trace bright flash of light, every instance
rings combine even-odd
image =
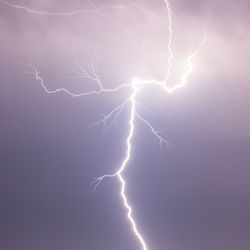
[[[168,60],[168,66],[165,78],[165,83],[169,82],[168,81],[172,66],[172,60],[173,56],[172,47],[172,40],[173,32],[172,23],[172,19],[170,5],[168,0],[165,0],[166,7],[168,15],[168,20],[169,24],[168,27],[169,31],[168,46],[168,51],[169,55]]]
[[[137,96],[146,86],[150,85],[162,87],[167,93],[172,93],[176,90],[183,87],[187,84],[187,80],[193,69],[193,61],[200,51],[208,36],[205,36],[198,47],[193,53],[189,55],[186,61],[186,67],[184,72],[181,77],[181,81],[171,87],[168,86],[168,82],[172,67],[172,61],[173,57],[172,44],[173,29],[172,25],[171,8],[168,0],[163,0],[167,11],[168,22],[163,19],[159,18],[164,24],[168,23],[168,29],[169,33],[167,48],[168,50],[168,56],[166,73],[163,80],[151,79],[140,79],[136,78],[129,83],[125,83],[115,88],[104,88],[101,80],[99,76],[93,59],[89,53],[87,53],[87,58],[89,61],[88,67],[83,67],[78,60],[74,60],[75,72],[75,78],[87,79],[95,84],[97,90],[92,90],[87,92],[75,93],[65,88],[59,88],[51,91],[46,85],[37,68],[31,61],[29,64],[23,64],[28,68],[24,73],[33,75],[36,80],[39,81],[41,86],[47,94],[65,93],[73,97],[106,94],[121,91],[126,88],[132,89],[129,96],[124,102],[113,109],[99,121],[92,125],[96,125],[102,123],[105,127],[114,122],[122,112],[125,106],[130,105],[129,130],[126,142],[126,152],[123,160],[115,173],[111,174],[106,174],[95,179],[92,183],[95,191],[102,181],[107,178],[118,178],[121,185],[120,194],[123,204],[123,205],[127,212],[127,217],[133,232],[140,244],[142,250],[148,250],[145,239],[140,232],[133,216],[133,212],[132,207],[129,203],[126,193],[126,181],[123,176],[123,174],[127,167],[131,157],[132,145],[132,141],[135,129],[135,119],[137,119],[145,124],[159,142],[161,146],[164,144],[170,145],[167,140],[160,136],[160,133],[145,119],[137,112]],[[70,12],[56,13],[34,10],[24,6],[10,3],[4,0],[0,0],[0,3],[12,8],[20,9],[32,14],[51,16],[66,16],[78,14],[100,14],[100,12],[108,8],[124,9],[133,6],[141,10],[145,11],[143,8],[134,2],[132,2],[126,5],[109,5],[97,8],[90,0],[91,9],[70,11]],[[109,19],[105,16],[101,14],[107,20],[118,27],[123,31],[138,45],[130,33],[120,25]],[[147,12],[151,15],[155,16],[152,12]]]
[[[123,200],[123,203],[127,210],[127,216],[132,226],[134,232],[136,236],[139,240],[144,250],[147,250],[146,244],[143,238],[139,232],[136,225],[135,221],[132,215],[132,209],[128,202],[125,191],[126,185],[126,183],[122,175],[122,173],[125,169],[130,158],[131,150],[131,140],[134,134],[134,121],[135,117],[136,101],[135,102],[136,95],[140,89],[140,87],[133,86],[134,91],[130,97],[131,105],[130,121],[129,122],[130,127],[129,134],[127,138],[127,149],[126,156],[119,170],[117,171],[117,175],[121,183],[121,193],[120,193]]]

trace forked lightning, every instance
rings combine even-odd
[[[94,189],[95,190],[104,178],[118,178],[121,184],[120,194],[124,207],[127,212],[127,217],[135,236],[138,240],[143,250],[148,250],[146,241],[140,232],[136,223],[131,206],[129,203],[126,193],[126,181],[123,176],[125,170],[131,157],[132,144],[135,128],[135,120],[137,119],[145,124],[150,130],[160,144],[168,144],[167,140],[161,137],[158,131],[154,129],[152,125],[137,112],[137,95],[147,86],[151,86],[162,87],[168,94],[172,93],[178,89],[183,87],[187,84],[187,80],[193,69],[193,61],[198,54],[206,40],[206,35],[199,45],[198,48],[189,55],[186,61],[186,67],[184,72],[181,77],[181,81],[173,86],[169,88],[168,83],[172,68],[173,51],[172,50],[172,39],[173,33],[171,11],[169,0],[164,0],[168,21],[161,19],[165,23],[167,23],[169,35],[167,47],[168,53],[167,67],[165,76],[163,80],[151,79],[140,79],[136,78],[129,83],[125,83],[115,88],[109,89],[103,87],[101,80],[98,76],[93,59],[88,55],[91,67],[86,68],[82,67],[76,60],[75,65],[76,72],[77,77],[88,79],[96,83],[98,90],[94,90],[87,92],[75,93],[64,88],[60,88],[53,90],[48,89],[40,75],[39,71],[32,62],[26,65],[28,69],[25,73],[34,75],[35,79],[39,81],[45,92],[49,94],[53,94],[63,92],[73,97],[78,97],[90,95],[98,95],[121,91],[126,88],[130,88],[131,90],[130,94],[124,102],[112,110],[109,114],[105,115],[103,119],[96,123],[103,123],[105,126],[110,123],[120,115],[124,108],[126,106],[130,105],[129,128],[129,132],[126,141],[126,150],[123,161],[115,173],[104,175],[95,179],[93,183]],[[80,14],[88,14],[99,13],[108,8],[125,9],[131,6],[135,6],[140,10],[144,9],[134,2],[121,6],[114,5],[104,6],[98,8],[92,3],[89,1],[92,9],[81,10],[77,10],[69,12],[59,13],[44,12],[28,8],[28,7],[10,3],[4,0],[0,0],[1,3],[12,8],[20,9],[32,14],[56,16],[66,16]],[[119,25],[116,25],[123,31],[128,34],[130,38],[134,39],[128,31]],[[113,24],[115,22],[109,21]]]

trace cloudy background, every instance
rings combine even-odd
[[[119,197],[120,186],[116,180],[105,180],[94,193],[91,184],[93,178],[116,170],[124,156],[125,142],[128,131],[128,109],[124,110],[115,126],[107,131],[100,126],[88,127],[127,98],[129,93],[125,91],[110,95],[92,96],[75,99],[62,93],[54,95],[47,95],[33,76],[21,73],[28,69],[20,63],[27,63],[31,57],[49,88],[65,87],[75,92],[97,89],[95,83],[86,80],[72,79],[73,73],[72,61],[76,58],[86,66],[86,50],[94,55],[103,85],[109,87],[117,86],[134,78],[161,78],[166,70],[166,60],[158,57],[167,53],[168,32],[166,25],[168,21],[163,1],[140,0],[137,7],[132,5],[125,9],[106,9],[95,14],[80,14],[68,16],[49,16],[30,14],[23,10],[11,8],[0,2],[0,113],[1,117],[0,146],[0,250],[138,250],[140,246],[132,233]],[[161,149],[158,143],[144,124],[136,120],[136,134],[133,140],[132,157],[125,174],[128,185],[127,193],[134,210],[134,216],[150,250],[249,250],[250,242],[250,84],[250,43],[249,18],[250,4],[248,0],[232,1],[171,0],[174,33],[173,38],[174,66],[169,85],[177,83],[185,67],[185,58],[196,47],[207,32],[208,38],[194,64],[194,70],[186,87],[168,96],[157,89],[149,89],[140,96],[139,112],[152,123],[174,146]],[[10,1],[41,11],[56,13],[93,8],[88,1],[41,1]],[[126,1],[108,1],[94,0],[96,6],[107,4],[128,4]]]

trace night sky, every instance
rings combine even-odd
[[[91,53],[97,62],[99,75],[105,87],[116,87],[136,77],[142,79],[162,77],[167,70],[167,61],[158,57],[166,53],[169,33],[163,21],[168,22],[164,1],[158,0],[137,0],[140,9],[132,5],[123,9],[105,9],[98,13],[63,16],[51,16],[31,14],[24,10],[11,8],[0,2],[0,242],[0,250],[140,250],[141,246],[133,234],[120,198],[120,185],[117,179],[105,179],[94,193],[91,184],[95,177],[115,172],[124,158],[128,131],[129,108],[125,109],[110,129],[105,129],[102,125],[90,126],[129,97],[129,90],[116,93],[73,98],[64,93],[47,94],[33,76],[23,72],[28,70],[24,64],[32,59],[49,89],[64,87],[76,93],[96,89],[96,85],[87,79],[75,79],[72,63],[77,57],[83,66],[87,64],[86,53]],[[139,111],[173,146],[161,146],[147,127],[139,121],[135,120],[135,135],[132,141],[132,155],[124,175],[127,182],[127,193],[138,226],[150,250],[250,250],[250,244],[250,39],[250,0],[231,1],[174,0],[170,1],[173,23],[173,68],[168,85],[176,84],[185,69],[185,61],[190,52],[195,50],[206,32],[207,40],[194,62],[194,68],[186,86],[169,95],[158,88],[146,89],[139,98]],[[56,13],[93,8],[88,1],[80,0],[22,0],[7,1],[37,10]],[[129,1],[101,0],[92,0],[96,6],[117,4],[124,5]],[[142,47],[147,53],[140,52]]]

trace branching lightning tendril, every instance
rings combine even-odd
[[[123,161],[114,174],[106,174],[95,179],[93,183],[94,191],[105,178],[116,178],[120,181],[121,187],[120,195],[123,202],[124,207],[127,211],[127,217],[131,225],[134,234],[141,245],[141,249],[146,250],[148,249],[145,239],[140,232],[133,216],[132,208],[128,201],[126,193],[126,181],[123,176],[123,174],[131,157],[132,143],[135,127],[135,119],[137,119],[144,123],[151,131],[160,144],[170,144],[167,140],[160,136],[159,132],[145,119],[139,114],[136,108],[137,104],[136,97],[147,85],[156,85],[161,87],[168,93],[172,93],[176,90],[183,87],[187,84],[187,79],[193,68],[192,62],[199,52],[206,40],[206,36],[201,42],[196,50],[191,54],[187,58],[185,71],[181,77],[181,82],[171,87],[167,86],[172,67],[173,52],[172,49],[172,42],[173,30],[170,4],[168,0],[163,0],[167,11],[168,22],[162,19],[161,20],[164,24],[168,24],[169,37],[167,46],[168,50],[168,56],[166,73],[163,80],[149,79],[135,79],[130,83],[125,83],[115,88],[104,88],[97,72],[94,61],[90,54],[87,55],[89,62],[88,68],[83,67],[77,60],[74,61],[75,71],[75,77],[78,78],[88,79],[96,83],[98,90],[94,90],[87,92],[75,93],[64,88],[60,88],[53,90],[48,89],[40,75],[39,71],[32,62],[24,65],[29,69],[23,72],[25,73],[34,75],[35,79],[40,82],[40,84],[46,93],[51,94],[62,92],[73,97],[78,97],[97,94],[102,94],[116,92],[123,90],[125,88],[131,88],[131,93],[127,100],[115,108],[94,125],[101,123],[106,126],[118,117],[126,105],[130,105],[129,128],[129,132],[126,141],[126,152]],[[78,10],[69,12],[57,13],[45,12],[31,9],[25,6],[10,3],[4,0],[0,0],[0,3],[12,8],[20,9],[32,14],[54,16],[65,16],[79,14],[84,14],[99,13],[108,8],[124,9],[133,6],[141,10],[144,10],[137,3],[133,2],[123,6],[111,5],[97,8],[95,5],[90,2],[91,8],[86,10]],[[111,20],[109,20],[112,24],[116,25],[132,39],[138,45],[130,33],[125,29]],[[104,15],[103,17],[107,19]]]

